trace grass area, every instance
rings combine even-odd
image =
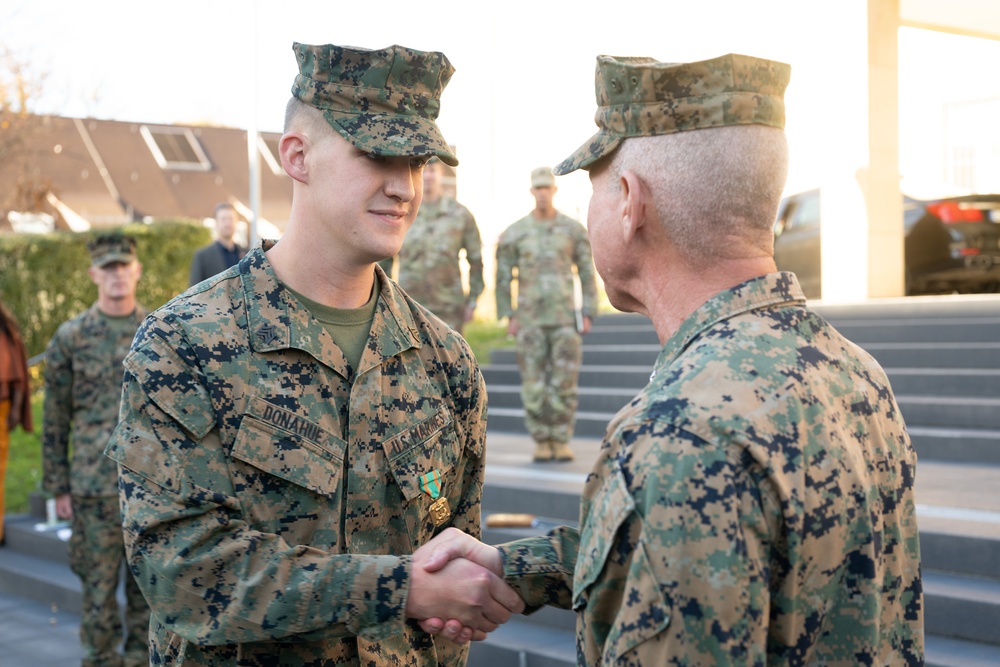
[[[19,427],[11,434],[7,471],[4,489],[5,499],[5,514],[22,514],[28,512],[29,494],[40,489],[42,472],[41,440],[43,392],[39,391],[33,396],[34,433],[27,433]]]
[[[500,323],[494,320],[488,321],[474,320],[466,324],[463,335],[472,348],[477,360],[480,365],[490,364],[490,354],[495,348],[511,347],[516,343],[512,340],[508,340],[506,330],[506,323]]]

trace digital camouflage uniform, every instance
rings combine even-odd
[[[505,576],[530,606],[549,604],[577,610],[577,662],[582,665],[842,665],[923,665],[923,602],[914,490],[916,458],[887,378],[878,363],[809,309],[793,273],[771,273],[747,280],[704,301],[666,340],[647,385],[608,425],[599,456],[584,488],[579,530],[566,527],[500,547]],[[783,95],[791,74],[788,64],[733,54],[701,62],[673,64],[646,58],[597,57],[598,132],[554,170],[558,175],[593,165],[629,138],[747,124],[784,128]]]
[[[468,648],[429,636],[404,616],[412,552],[449,524],[479,537],[487,397],[482,377],[466,341],[416,305],[377,269],[380,292],[368,343],[358,369],[351,368],[325,329],[279,282],[260,247],[233,268],[193,288],[151,315],[142,326],[127,358],[122,422],[108,449],[121,466],[121,496],[129,561],[152,607],[151,658],[153,664],[258,667],[340,665],[463,665]],[[452,520],[436,528],[429,514],[431,497],[420,488],[419,477],[437,470]]]
[[[805,299],[792,273],[777,273],[754,279],[713,297],[686,320],[664,346],[647,387],[612,419],[583,495],[580,529],[559,528],[547,538],[531,538],[502,547],[506,577],[530,605],[552,604],[576,609],[579,665],[923,665],[923,613],[914,487],[916,458],[885,373],[870,356],[805,307]]]
[[[461,333],[464,327],[466,307],[474,304],[483,290],[483,267],[481,238],[475,219],[467,208],[450,197],[443,196],[435,203],[422,202],[414,223],[409,230],[396,260],[399,264],[397,282],[414,299]],[[464,292],[459,257],[463,249],[469,264],[469,294]],[[389,271],[385,262],[382,267]]]
[[[496,253],[496,301],[498,318],[516,316],[519,327],[517,334],[518,358],[521,377],[521,395],[527,429],[536,442],[568,443],[572,436],[578,399],[577,385],[582,356],[582,340],[578,330],[574,278],[574,266],[579,276],[582,295],[582,316],[594,318],[597,307],[596,286],[590,246],[586,230],[579,222],[558,211],[552,219],[539,219],[532,213],[512,224],[500,235]],[[511,285],[515,268],[517,272],[517,309],[512,310]]]
[[[133,337],[147,312],[140,305],[126,321],[116,322],[103,315],[96,304],[82,314],[60,325],[47,348],[46,357],[43,438],[43,490],[53,496],[70,493],[74,512],[69,550],[71,568],[81,579],[83,598],[80,633],[85,665],[102,666],[121,664],[122,623],[116,593],[125,556],[118,499],[117,465],[103,454],[119,416],[124,361]],[[126,612],[125,664],[129,665],[149,664],[146,655],[149,609],[130,572],[125,573]]]

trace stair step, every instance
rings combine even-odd
[[[984,644],[936,636],[929,635],[925,637],[925,667],[1000,667],[1000,646]]]
[[[0,592],[34,600],[60,610],[79,615],[81,609],[81,586],[79,578],[64,564],[29,553],[19,552],[6,546],[0,548]]]
[[[925,626],[937,635],[997,646],[1000,651],[1000,580],[962,576],[932,571],[923,571],[925,605]]]
[[[1000,398],[984,397],[956,397],[904,395],[896,394],[896,400],[908,426],[953,427],[992,430],[1000,430]]]
[[[472,643],[467,667],[573,667],[577,664],[575,645],[575,631],[557,629],[533,623],[530,616],[526,617],[519,616],[513,618],[488,636],[487,640]]]
[[[913,446],[921,461],[928,460],[1000,465],[1000,430],[990,430],[963,428],[908,425],[907,429]]]
[[[0,638],[0,663],[5,667],[65,667],[71,665],[80,665],[83,656],[79,638],[79,615],[29,598],[0,593],[0,624],[2,631]]]

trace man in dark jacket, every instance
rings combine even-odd
[[[234,238],[239,218],[235,209],[230,203],[221,203],[215,207],[214,213],[216,237],[216,241],[198,250],[193,257],[190,272],[189,284],[193,286],[203,280],[223,271],[236,264],[246,254],[246,248],[237,245]]]

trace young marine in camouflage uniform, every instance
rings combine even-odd
[[[435,123],[441,92],[454,70],[444,54],[393,46],[379,50],[294,44],[298,68],[279,148],[283,168],[293,181],[292,212],[281,241],[266,241],[232,268],[199,284],[149,316],[140,329],[125,364],[123,420],[107,453],[120,463],[121,498],[129,561],[152,608],[150,657],[153,664],[249,667],[389,664],[407,666],[464,665],[468,647],[426,634],[414,620],[453,615],[481,637],[524,606],[516,594],[495,575],[472,563],[432,574],[422,568],[429,550],[419,548],[448,525],[479,535],[487,396],[482,376],[466,341],[401,292],[375,263],[397,252],[422,200],[421,171],[429,155],[458,164]]]
[[[423,175],[424,198],[414,224],[408,232],[396,261],[398,265],[397,282],[412,298],[431,311],[461,334],[465,323],[472,319],[478,298],[483,290],[483,265],[480,233],[472,213],[454,199],[444,194],[443,185],[444,164],[433,158],[425,167]],[[461,274],[460,255],[463,250],[469,266],[469,293],[465,293]],[[380,262],[387,275],[391,273],[393,263],[392,259]]]
[[[46,350],[43,434],[43,489],[55,497],[58,517],[73,520],[69,551],[71,568],[81,579],[83,599],[80,630],[84,667],[107,667],[124,663],[118,651],[123,639],[122,616],[116,595],[125,558],[118,494],[117,466],[103,452],[119,419],[123,360],[146,311],[136,300],[135,291],[141,272],[132,237],[102,234],[88,245],[92,260],[89,272],[98,289],[98,301],[82,314],[60,325]],[[126,667],[148,665],[147,642],[150,610],[130,572],[125,569],[126,598],[124,660]]]
[[[556,169],[561,173],[588,168],[593,188],[588,221],[597,266],[615,307],[649,315],[664,346],[647,387],[610,422],[597,462],[584,488],[579,530],[563,527],[546,536],[505,544],[497,552],[454,531],[441,537],[452,542],[449,555],[468,555],[504,574],[531,607],[548,604],[577,610],[577,657],[580,665],[922,665],[924,659],[922,587],[914,489],[916,459],[887,376],[873,359],[809,309],[794,274],[777,272],[772,258],[772,222],[787,173],[783,94],[791,71],[786,64],[733,54],[701,62],[671,65],[644,58],[598,58],[598,134]]]
[[[554,208],[555,180],[550,167],[539,167],[531,173],[531,192],[537,203],[533,211],[507,228],[499,239],[496,254],[496,301],[498,319],[509,318],[508,333],[516,336],[521,383],[521,396],[527,430],[536,442],[535,461],[568,461],[574,458],[569,443],[573,433],[578,399],[578,380],[582,356],[581,333],[588,333],[596,310],[596,285],[589,241],[582,225]],[[579,277],[582,295],[582,322],[578,330],[574,280],[574,266]],[[512,309],[511,284],[517,270],[517,307]]]

